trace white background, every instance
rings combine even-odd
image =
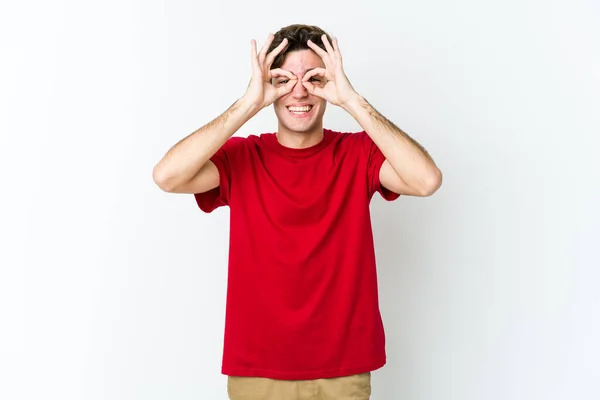
[[[373,374],[373,399],[443,400],[590,400],[600,398],[600,251],[600,161],[596,157],[600,139],[600,7],[597,1],[451,1],[288,2],[116,1],[62,1],[3,2],[0,11],[0,202],[0,399],[15,399],[226,399],[225,377],[220,374],[224,312],[229,213],[225,207],[207,216],[196,207],[193,196],[162,193],[152,182],[152,167],[174,143],[215,117],[243,94],[250,76],[249,51],[252,37],[263,43],[268,33],[292,23],[317,24],[339,38],[347,74],[356,89],[384,114],[426,147],[444,172],[443,186],[432,198],[403,198],[389,204],[377,196],[372,205],[384,321],[388,336],[388,365]],[[275,114],[268,108],[244,126],[238,135],[276,131]],[[338,130],[360,129],[347,113],[330,105],[324,125]]]

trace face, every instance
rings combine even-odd
[[[288,52],[281,68],[289,71],[297,77],[298,81],[291,92],[281,97],[274,102],[274,109],[279,122],[279,131],[294,133],[302,133],[311,134],[322,130],[322,122],[327,102],[322,98],[309,94],[307,90],[301,83],[305,73],[311,69],[319,67],[324,68],[324,64],[320,56],[310,49]],[[325,85],[325,78],[317,76],[310,78],[313,85],[321,87]],[[286,77],[279,77],[273,80],[273,84],[277,87],[281,86],[288,82]]]

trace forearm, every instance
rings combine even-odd
[[[440,179],[440,172],[430,155],[422,146],[376,110],[363,98],[358,95],[342,106],[363,128],[376,144],[399,177],[411,187],[420,187],[426,185],[431,181]]]
[[[232,105],[221,115],[178,142],[170,149],[154,168],[153,175],[155,182],[162,187],[175,187],[192,179],[206,163],[226,142],[236,131],[258,112],[257,108],[241,98]]]

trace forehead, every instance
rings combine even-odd
[[[304,72],[309,69],[320,67],[324,67],[323,61],[319,55],[309,48],[304,50],[300,50],[287,53],[284,61],[280,68],[290,71],[295,74],[299,74]]]

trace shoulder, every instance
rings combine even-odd
[[[325,134],[334,137],[334,138],[338,138],[346,140],[359,139],[359,140],[366,135],[366,131],[341,131],[329,129],[324,129]]]
[[[255,135],[250,135],[246,137],[240,136],[234,136],[230,137],[222,147],[225,152],[239,152],[247,150],[261,144],[260,143],[262,135],[259,136]]]
[[[225,142],[221,148],[222,150],[227,151],[233,151],[245,145],[246,139],[247,138],[236,136],[232,136]]]
[[[267,133],[250,134],[246,137],[238,137],[239,141],[239,145],[250,147],[260,147],[273,141],[276,140],[276,133],[272,132]]]
[[[330,135],[333,143],[337,142],[341,145],[349,147],[354,147],[362,149],[369,147],[371,139],[368,134],[364,131],[337,131],[333,130],[325,129],[326,134]]]

